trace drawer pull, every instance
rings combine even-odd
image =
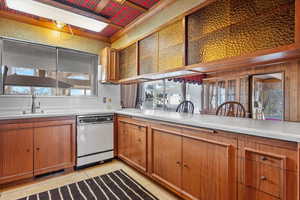
[[[262,161],[267,161],[269,159],[266,157],[262,157]]]
[[[179,162],[181,161],[177,161],[176,164],[180,166],[181,163]]]
[[[186,164],[182,165],[186,168],[188,168],[188,165]]]
[[[259,178],[263,181],[266,181],[267,179],[267,177],[266,176],[262,176]]]

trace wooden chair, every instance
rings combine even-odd
[[[184,101],[182,102],[178,105],[178,106],[176,110],[176,112],[192,113],[194,113],[194,104],[190,101]]]
[[[238,117],[245,118],[246,116],[246,111],[244,107],[241,103],[232,101],[229,101],[224,103],[219,106],[216,112],[216,115],[221,116]]]

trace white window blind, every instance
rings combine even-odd
[[[58,71],[61,72],[80,73],[94,73],[97,63],[97,56],[89,54],[79,53],[75,51],[63,49],[58,49]]]
[[[4,66],[13,67],[30,68],[39,69],[49,71],[56,71],[56,47],[50,47],[41,45],[33,44],[17,41],[7,40],[3,40],[3,54],[2,59],[3,57],[2,64]]]

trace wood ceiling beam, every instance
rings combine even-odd
[[[35,1],[49,5],[54,6],[54,7],[69,11],[74,13],[77,14],[91,18],[104,22],[115,27],[119,29],[123,28],[123,27],[113,23],[108,19],[102,16],[89,12],[76,8],[72,7],[72,6],[61,3],[56,1],[50,0],[33,0]]]
[[[124,5],[134,9],[138,10],[143,13],[149,10],[143,7],[128,0],[124,0],[122,3],[122,5]],[[114,0],[116,1],[118,0]]]
[[[34,18],[20,14],[13,13],[5,10],[0,10],[0,17],[9,19],[25,23],[46,28],[53,30],[60,31],[58,32],[63,32],[71,34],[69,29],[66,25],[65,27],[61,29],[57,28],[53,22],[51,21],[44,21]],[[96,33],[85,31],[80,30],[82,29],[72,28],[72,31],[74,35],[76,35],[89,38],[98,40],[106,42],[110,42],[110,39],[106,37],[102,36],[97,33]]]
[[[99,13],[109,4],[110,0],[101,0],[96,7],[95,10],[96,13]]]
[[[132,2],[128,0],[112,0],[112,1],[120,4],[123,5],[127,6],[140,11],[144,13],[145,12],[148,10],[149,9],[147,9]],[[101,0],[96,7],[95,12],[98,13],[99,13],[109,4],[110,0]]]

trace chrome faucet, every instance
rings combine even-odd
[[[38,108],[39,110],[40,108],[40,101],[37,107],[36,102],[36,100],[37,98],[35,94],[34,95],[33,93],[32,98],[31,113],[36,113]]]

